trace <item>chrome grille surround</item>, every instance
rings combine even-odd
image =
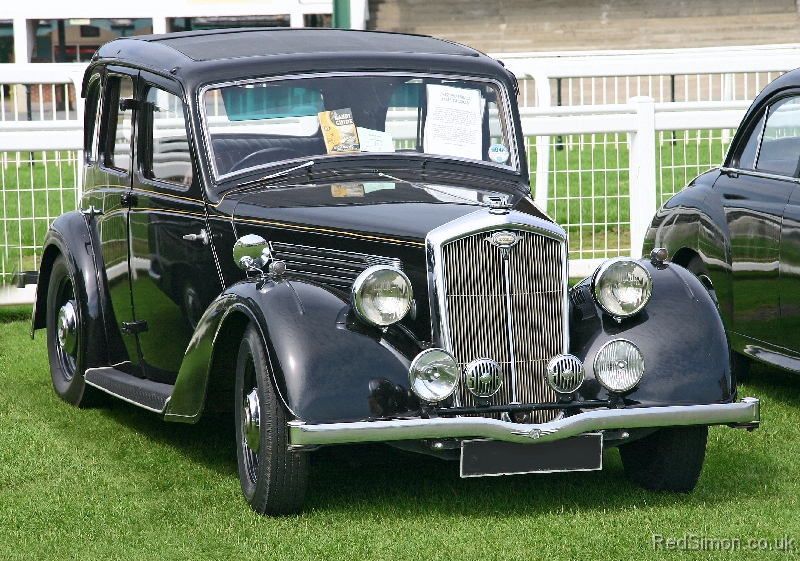
[[[455,356],[462,368],[476,358],[487,357],[497,361],[503,369],[504,379],[503,388],[492,397],[492,404],[556,402],[557,397],[546,381],[546,366],[551,358],[568,351],[568,283],[566,234],[558,225],[513,210],[499,215],[483,209],[446,224],[430,232],[426,240],[429,299],[435,345],[445,348]],[[512,247],[503,249],[486,242],[498,230],[511,231],[522,238]],[[463,379],[455,398],[455,406],[473,406],[475,402]],[[559,414],[554,411],[540,411],[533,415],[533,422],[548,421]]]

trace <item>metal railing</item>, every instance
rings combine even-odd
[[[638,255],[646,228],[656,208],[696,175],[721,163],[734,131],[753,97],[772,79],[800,64],[800,44],[766,47],[625,52],[602,52],[494,55],[519,77],[522,128],[526,139],[534,200],[568,231],[570,238],[570,275],[586,275],[603,259],[618,255]],[[79,64],[0,65],[0,84],[4,90],[0,114],[0,304],[33,298],[7,289],[19,279],[19,272],[38,270],[40,245],[47,227],[56,216],[76,207],[82,181],[82,105],[77,94],[84,66]]]
[[[76,207],[82,178],[81,162],[83,106],[79,93],[85,64],[1,64],[0,69],[0,303],[26,303],[32,299],[32,287],[20,290],[11,290],[8,285],[24,286],[26,280],[25,271],[37,271],[40,247],[48,226],[57,216]]]

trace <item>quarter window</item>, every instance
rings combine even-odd
[[[105,166],[127,172],[130,168],[132,125],[132,110],[120,108],[120,99],[133,99],[133,83],[130,77],[124,76],[110,78],[108,128],[105,155]]]
[[[771,106],[769,110],[760,150],[757,157],[756,170],[780,175],[795,176],[797,172],[800,159],[800,97],[786,98]]]
[[[185,126],[185,110],[183,102],[178,96],[152,86],[148,91],[146,98],[146,102],[152,113],[149,162],[147,169],[148,178],[185,185],[190,185],[192,181],[192,166],[187,133]]]
[[[87,165],[94,165],[98,160],[98,141],[100,126],[102,89],[99,79],[92,81],[87,98],[87,105],[85,129],[85,157]]]

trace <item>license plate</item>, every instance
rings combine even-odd
[[[461,477],[497,476],[514,474],[602,470],[602,433],[592,433],[550,442],[525,444],[491,440],[468,440],[461,443]]]

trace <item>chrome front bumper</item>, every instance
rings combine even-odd
[[[607,430],[697,425],[733,425],[743,428],[757,428],[760,421],[760,402],[757,398],[745,397],[739,403],[680,406],[648,407],[601,410],[594,410],[542,424],[519,424],[490,418],[474,417],[387,420],[383,421],[364,421],[345,423],[307,424],[300,421],[288,422],[290,445],[294,446],[450,438],[486,438],[503,441],[524,443],[554,441],[590,432]]]

